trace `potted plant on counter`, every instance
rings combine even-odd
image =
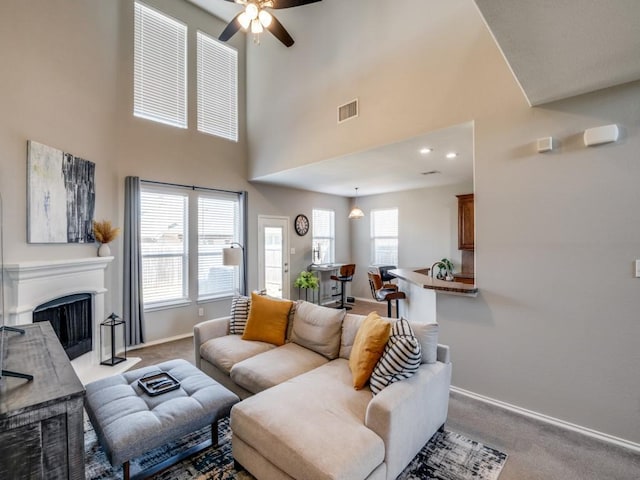
[[[443,259],[436,263],[435,267],[436,266],[439,270],[436,276],[436,278],[443,280],[449,281],[453,281],[453,265],[451,261],[447,258],[443,258]]]

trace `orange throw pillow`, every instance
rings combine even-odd
[[[241,339],[247,340],[260,341],[280,346],[284,345],[289,313],[294,302],[287,300],[282,300],[257,294],[254,292],[251,297],[251,304],[245,329]]]
[[[375,312],[371,312],[363,322],[357,331],[349,360],[349,365],[353,378],[353,385],[356,390],[362,389],[367,383],[377,363],[382,355],[389,338],[391,330],[391,325],[388,321],[384,320]]]

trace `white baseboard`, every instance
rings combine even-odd
[[[602,441],[629,449],[636,452],[640,452],[640,444],[575,424],[537,412],[533,411],[479,394],[457,387],[451,385],[450,390],[461,395],[493,405],[513,412],[534,419],[588,436]]]
[[[177,340],[183,339],[189,337],[193,337],[193,333],[186,333],[188,334],[183,334],[175,336],[144,343],[133,346],[127,347],[127,351],[137,350],[143,348],[161,344],[166,343]]]

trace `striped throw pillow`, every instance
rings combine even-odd
[[[234,296],[232,300],[230,326],[230,333],[233,334],[242,335],[245,329],[249,312],[251,302],[250,297],[244,296]]]
[[[374,369],[370,379],[370,388],[374,395],[378,393],[390,384],[410,377],[417,371],[420,366],[422,356],[421,345],[419,341],[415,336],[407,320],[401,319],[393,323],[391,334],[382,356]]]

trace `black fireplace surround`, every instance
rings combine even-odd
[[[65,296],[58,298],[36,307],[33,313],[33,322],[49,321],[53,328],[70,360],[74,359],[92,350],[92,294],[84,293]]]

